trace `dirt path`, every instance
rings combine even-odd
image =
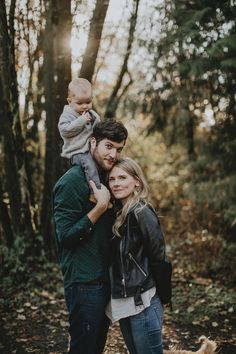
[[[67,345],[67,330],[68,326],[67,319],[67,315],[60,281],[54,279],[54,282],[48,281],[45,291],[40,287],[29,285],[16,288],[9,286],[10,280],[6,278],[1,289],[0,304],[0,353],[5,354],[17,353],[18,354],[32,353],[47,354],[61,354],[66,353]],[[201,322],[200,320],[183,323],[179,313],[188,313],[191,318],[194,311],[181,307],[177,301],[174,310],[171,314],[168,309],[165,313],[164,338],[164,346],[166,349],[173,345],[177,347],[196,351],[199,347],[197,340],[200,335],[204,335],[209,336],[217,342],[220,354],[231,354],[236,353],[236,342],[233,341],[233,334],[235,331],[235,317],[231,308],[225,313],[223,310],[224,318],[220,314],[215,320],[214,324],[210,318]],[[123,354],[127,353],[118,325],[115,325],[110,328],[105,354]],[[47,274],[40,274],[38,277],[41,282],[45,276],[47,279]],[[52,270],[57,274],[58,270],[55,265]],[[181,284],[181,292],[185,291]],[[178,291],[174,290],[178,299]],[[191,293],[189,297],[193,302]],[[219,314],[219,307],[217,311]]]

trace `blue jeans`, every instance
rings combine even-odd
[[[151,301],[150,307],[147,308],[139,314],[125,318],[120,320],[120,328],[126,344],[130,354],[163,354],[162,335],[163,309],[163,307],[158,297],[154,296]]]
[[[110,289],[108,284],[99,283],[101,284],[77,284],[65,290],[65,297],[67,306],[69,313],[69,319],[70,347],[69,354],[101,354],[105,346],[110,320],[105,316],[105,308],[110,298]]]

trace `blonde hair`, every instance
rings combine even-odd
[[[91,90],[92,92],[92,86],[90,82],[86,79],[82,78],[75,78],[77,79],[73,79],[69,84],[68,89],[68,97],[70,98],[74,96],[78,93],[78,91],[83,93],[88,91]]]
[[[145,178],[141,168],[133,159],[126,157],[127,158],[122,158],[116,161],[113,167],[117,167],[120,168],[139,182],[139,186],[134,191],[125,204],[117,213],[115,222],[113,226],[113,233],[117,236],[121,237],[119,230],[126,218],[130,210],[136,205],[140,204],[137,209],[140,210],[147,204],[148,200],[148,186]]]

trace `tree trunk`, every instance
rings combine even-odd
[[[2,122],[1,121],[2,129],[4,150],[4,161],[7,177],[7,181],[6,185],[9,196],[11,209],[10,207],[13,224],[16,231],[17,231],[20,224],[20,218],[21,196],[16,163],[15,152],[14,138],[12,130],[13,118],[13,113],[10,106],[11,93],[11,89],[12,84],[11,79],[11,73],[8,67],[11,65],[12,59],[10,55],[10,42],[5,4],[5,2],[3,2],[0,7],[0,39],[1,43],[0,50],[1,93],[1,100]]]
[[[126,52],[124,59],[123,65],[122,66],[115,86],[108,101],[105,114],[105,118],[113,118],[114,116],[120,100],[123,95],[127,90],[128,88],[132,83],[133,82],[131,77],[128,71],[128,62],[132,47],[133,40],[134,38],[134,34],[137,21],[138,10],[139,4],[139,0],[135,0],[134,3],[134,10],[131,16],[128,40]],[[121,94],[118,97],[118,92],[121,86],[123,78],[127,72],[130,78],[130,79],[128,83],[124,88]]]
[[[4,200],[3,192],[2,187],[2,181],[1,179],[0,188],[0,217],[2,228],[4,232],[6,243],[7,247],[9,248],[13,245],[14,239],[13,233],[11,225],[11,222],[9,214],[7,205]]]
[[[10,202],[10,210],[13,226],[14,233],[22,233],[31,234],[33,231],[29,193],[27,176],[25,170],[25,156],[24,141],[21,129],[18,102],[18,93],[15,67],[14,40],[14,9],[15,3],[14,0],[11,4],[9,16],[9,24],[8,26],[5,2],[2,2],[0,8],[0,64],[1,82],[0,82],[2,94],[1,101],[2,109],[2,122],[4,153],[4,159],[6,178],[6,191],[8,194]]]
[[[193,115],[189,112],[189,119],[186,125],[187,135],[187,149],[188,155],[190,160],[195,160],[196,158],[195,149],[194,132],[194,119]]]
[[[72,19],[70,9],[70,2],[65,0],[56,1],[54,0],[49,0],[46,5],[47,12],[44,49],[44,76],[45,94],[46,102],[45,106],[46,110],[46,150],[45,161],[44,186],[41,213],[41,228],[43,235],[45,244],[50,250],[52,232],[51,221],[51,198],[53,185],[58,178],[63,172],[63,161],[60,156],[61,148],[61,140],[57,126],[59,117],[63,109],[64,104],[66,104],[67,93],[67,88],[71,78],[71,61],[70,42]]]
[[[87,78],[91,83],[94,72],[96,61],[102,35],[102,31],[109,3],[109,0],[97,0],[93,15],[91,22],[87,45],[83,59],[82,66],[80,72],[80,77]]]

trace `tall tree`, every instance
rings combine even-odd
[[[41,211],[41,227],[45,242],[49,246],[51,238],[51,195],[53,186],[58,177],[63,173],[63,163],[60,154],[61,141],[57,126],[59,117],[66,102],[68,84],[71,79],[71,57],[70,42],[72,21],[71,12],[71,5],[69,1],[63,0],[48,0],[46,3],[46,20],[44,56],[44,73],[46,121],[46,148],[45,163],[44,184],[43,197]]]
[[[157,10],[162,14],[160,38],[158,42],[153,37],[148,49],[156,58],[154,64],[156,68],[156,77],[161,77],[162,85],[155,91],[164,107],[168,101],[169,107],[177,106],[178,112],[174,120],[165,115],[162,120],[171,135],[176,135],[174,141],[181,139],[186,143],[190,159],[195,155],[194,147],[196,142],[194,141],[196,128],[204,119],[205,110],[209,104],[213,110],[216,127],[220,122],[222,132],[225,124],[221,120],[219,105],[222,99],[228,101],[227,110],[225,122],[230,120],[231,132],[233,131],[235,111],[235,100],[233,92],[235,92],[235,84],[231,86],[235,79],[235,38],[235,4],[226,0],[214,2],[194,0],[190,2],[186,0],[179,1],[165,0],[161,5],[157,5]],[[185,121],[185,133],[186,139],[182,139],[182,132],[175,127],[183,126]],[[159,116],[153,115],[154,120],[159,120]],[[230,134],[228,130],[230,140],[234,139]],[[198,116],[194,113],[198,111]]]
[[[26,171],[26,164],[25,143],[22,131],[19,111],[17,82],[15,64],[14,20],[15,8],[15,1],[12,0],[8,18],[6,11],[5,1],[1,1],[0,12],[0,39],[1,43],[0,50],[0,69],[1,103],[4,156],[4,161],[6,177],[6,190],[1,192],[1,197],[5,191],[9,197],[10,214],[12,222],[12,233],[16,235],[19,234],[34,234],[34,229],[33,220],[31,211],[32,209],[28,181],[28,177]],[[8,239],[12,239],[11,231],[9,231]],[[4,201],[2,207],[2,211],[5,212]],[[1,217],[4,215],[1,212]]]
[[[102,33],[104,23],[109,3],[109,0],[96,0],[96,4],[91,21],[87,45],[84,56],[83,55],[83,60],[80,72],[80,76],[87,79],[87,80],[92,81],[92,79],[94,72],[97,56],[100,44]]]

